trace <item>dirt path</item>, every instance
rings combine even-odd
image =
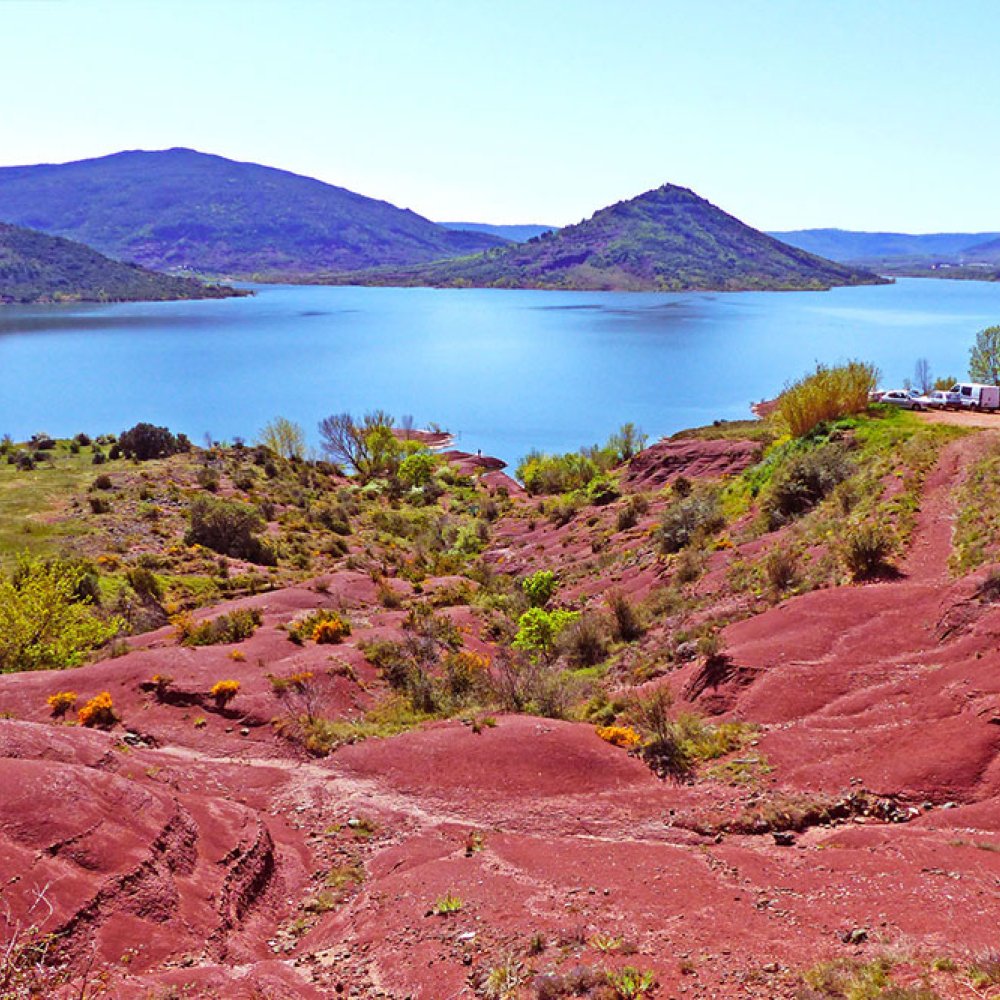
[[[995,413],[965,410],[961,411],[927,411],[915,413],[917,419],[926,423],[935,423],[974,428],[985,428],[1000,430],[1000,412]]]
[[[917,580],[944,582],[947,578],[955,509],[955,491],[967,474],[969,468],[981,454],[985,443],[994,438],[996,434],[979,434],[962,438],[947,445],[942,451],[935,467],[926,478],[916,525],[909,550],[900,567],[904,575]],[[988,415],[955,413],[933,416],[983,417]],[[994,426],[1000,429],[1000,416]]]

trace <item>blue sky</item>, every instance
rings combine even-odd
[[[59,162],[134,148],[184,146],[294,170],[442,219],[567,224],[664,182],[683,184],[760,229],[826,226],[918,232],[1000,230],[1000,203],[994,189],[1000,166],[1000,5],[984,0],[933,3],[919,0],[703,0],[699,3],[644,0],[264,0],[0,0],[0,164]]]

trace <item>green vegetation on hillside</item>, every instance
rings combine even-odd
[[[225,286],[207,285],[189,278],[179,278],[156,273],[141,267],[112,260],[82,244],[28,229],[0,223],[0,304],[21,303],[151,301],[228,297],[247,294]]]
[[[217,275],[290,279],[324,270],[407,264],[481,250],[504,242],[487,234],[449,231],[412,212],[309,178],[252,163],[242,163],[185,149],[131,151],[74,163],[0,168],[0,219],[83,242],[110,256],[161,270],[184,270]]]
[[[882,281],[873,274],[825,260],[752,229],[686,189],[668,185],[601,210],[585,222],[536,237],[523,244],[492,249],[481,254],[406,268],[386,268],[322,279],[352,284],[514,288],[676,291],[690,289],[744,290],[749,289],[824,289],[837,285],[870,284]]]

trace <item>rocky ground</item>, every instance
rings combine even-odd
[[[237,646],[182,647],[170,627],[132,639],[128,653],[69,671],[0,676],[0,922],[8,951],[31,956],[41,988],[3,983],[0,996],[293,998],[626,997],[1000,997],[1000,611],[983,570],[955,580],[948,573],[955,486],[985,444],[980,433],[947,444],[922,488],[918,517],[897,577],[869,584],[814,590],[733,618],[721,633],[721,656],[693,659],[647,684],[669,683],[679,702],[711,717],[757,724],[754,740],[721,763],[712,780],[662,780],[640,759],[598,738],[591,724],[512,714],[432,722],[388,739],[364,739],[317,759],[282,737],[271,722],[286,710],[267,677],[308,671],[323,677],[324,712],[356,719],[384,696],[385,683],[358,647],[365,639],[400,636],[406,611],[379,603],[371,576],[344,568],[306,585],[257,594],[199,613],[203,619],[240,606],[260,609],[263,625]],[[655,587],[665,567],[641,554],[612,580],[573,571],[593,558],[602,523],[533,524],[522,517],[500,520],[486,553],[497,568],[519,573],[544,565],[565,567],[568,598],[593,599],[613,584],[640,597]],[[634,460],[624,482],[652,490],[676,478],[732,474],[755,462],[759,446],[743,440],[656,445]],[[899,993],[825,991],[803,975],[823,961],[860,967],[890,959]],[[47,698],[69,688],[83,700],[108,690],[121,722],[107,732],[53,720]],[[349,614],[353,633],[340,645],[293,644],[282,626],[317,607]],[[491,652],[493,641],[479,608],[447,607],[471,650]],[[239,680],[239,695],[220,706],[208,692],[222,678]],[[612,545],[629,546],[649,528],[657,505]],[[650,973],[646,989],[631,986],[626,967]],[[157,674],[173,678],[165,694],[150,680]]]

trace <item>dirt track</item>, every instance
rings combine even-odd
[[[939,423],[958,426],[991,428],[992,429],[1000,429],[1000,412],[993,413],[965,410],[967,411],[925,411],[915,414],[919,420],[929,423]]]

